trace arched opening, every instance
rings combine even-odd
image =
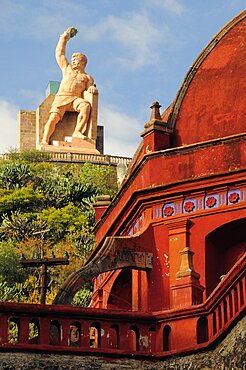
[[[20,343],[19,342],[19,336],[20,320],[17,318],[11,317],[13,318],[9,318],[8,323],[8,342],[12,344]]]
[[[111,326],[108,333],[108,344],[109,348],[119,349],[119,330],[118,326],[114,324],[114,325]]]
[[[128,330],[127,336],[128,340],[128,349],[131,351],[138,351],[139,349],[139,341],[140,335],[139,330],[137,326],[131,326]]]
[[[90,329],[90,347],[93,348],[100,348],[101,344],[101,327],[99,323],[95,322],[91,324]]]
[[[207,342],[208,340],[208,321],[206,316],[202,316],[198,319],[197,324],[197,342],[198,344]]]
[[[40,342],[40,325],[38,320],[34,319],[31,319],[29,323],[29,343],[32,344],[39,344]]]
[[[223,277],[233,266],[244,252],[245,250],[246,236],[245,232],[246,224],[246,219],[240,219],[225,224],[216,229],[206,236],[206,259],[205,263],[206,267],[206,296],[208,297],[219,283]]]
[[[123,269],[120,273],[116,279],[110,292],[110,293],[107,304],[107,308],[119,309],[124,310],[131,310],[132,308],[132,270],[130,269]]]
[[[81,332],[81,324],[78,322],[74,322],[70,324],[69,331],[69,346],[74,347],[78,347],[80,346]]]
[[[59,322],[60,321],[54,320],[53,319],[50,323],[49,338],[49,344],[54,345],[59,345],[61,342],[61,326]]]
[[[165,325],[163,331],[163,351],[170,351],[171,347],[171,327],[169,325]]]

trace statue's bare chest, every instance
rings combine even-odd
[[[71,69],[68,69],[65,74],[64,72],[63,78],[61,84],[64,90],[78,93],[78,92],[82,92],[86,89],[88,78],[86,74],[85,73],[77,72],[76,72]]]

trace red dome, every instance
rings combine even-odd
[[[243,11],[220,31],[203,51],[191,68],[186,77],[178,93],[171,114],[169,115],[168,126],[174,128],[174,137],[173,146],[178,146],[200,142],[246,132],[246,98],[245,100],[246,87],[246,11]]]

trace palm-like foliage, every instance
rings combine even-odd
[[[38,232],[47,228],[47,222],[45,221],[38,220],[33,217],[31,217],[26,214],[21,214],[18,210],[9,216],[4,213],[3,218],[2,224],[0,228],[0,233],[6,238],[15,239],[13,240],[19,241],[23,240],[33,235],[33,233]]]
[[[90,208],[90,202],[95,194],[95,189],[90,185],[78,180],[73,177],[71,173],[63,174],[65,175],[51,173],[44,176],[40,176],[36,181],[35,186],[39,191],[43,193],[47,206],[52,207],[60,208],[65,206],[71,202],[81,207],[86,209]]]
[[[16,162],[9,162],[11,163],[7,163],[1,164],[0,169],[0,187],[6,189],[19,189],[24,186],[25,186],[30,182],[32,181],[32,174],[31,170],[30,165],[26,163]]]

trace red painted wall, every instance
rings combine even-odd
[[[98,225],[96,231],[97,245],[101,243],[106,234],[113,235],[120,230],[121,226],[127,218],[134,217],[136,210],[131,214],[133,204],[136,197],[141,198],[141,196],[134,192],[144,189],[148,189],[152,192],[157,191],[159,186],[170,186],[182,181],[202,178],[208,176],[230,172],[246,168],[246,142],[241,137],[224,143],[218,143],[218,145],[183,149],[183,151],[166,152],[166,151],[156,153],[156,155],[151,155],[147,156],[145,161],[138,171],[132,175],[131,179],[125,185],[115,201],[109,209],[109,211]]]
[[[168,309],[170,306],[170,294],[169,271],[169,249],[168,234],[168,230],[166,226],[162,224],[163,225],[157,225],[153,227],[154,237],[155,242],[153,248],[153,269],[148,272],[148,288],[149,286],[148,297],[149,311],[155,311]],[[150,241],[146,240],[145,242],[147,243]]]
[[[177,146],[204,141],[239,133],[245,131],[245,120],[246,116],[245,107],[245,102],[246,80],[244,77],[246,74],[246,50],[245,46],[246,30],[246,19],[243,19],[227,33],[219,42],[209,55],[205,59],[195,75],[190,85],[182,102],[175,128],[175,134],[173,146]]]

